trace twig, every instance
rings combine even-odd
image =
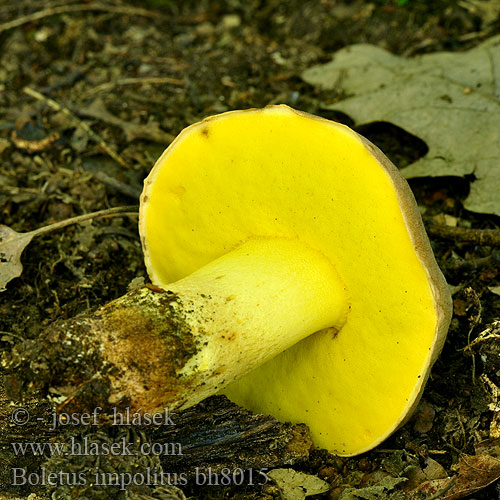
[[[395,449],[381,448],[379,449],[377,448],[371,451],[374,453],[389,454],[402,452],[404,450],[400,449]],[[448,453],[446,450],[426,450],[427,455],[428,454],[433,454],[442,455]]]
[[[89,106],[80,108],[74,111],[79,115],[97,119],[107,124],[121,128],[126,137],[127,142],[131,142],[139,138],[159,143],[164,145],[173,141],[174,136],[162,130],[157,122],[151,121],[146,124],[133,123],[119,118],[114,114],[108,111],[100,98],[96,98]]]
[[[425,221],[428,234],[432,236],[444,239],[467,243],[473,243],[482,246],[500,246],[500,229],[476,229],[456,227],[449,226],[436,223],[431,219]]]
[[[0,335],[4,335],[9,336],[18,340],[22,342],[22,341],[26,340],[25,339],[21,337],[10,332],[4,331],[0,331]]]
[[[100,217],[108,217],[112,215],[118,215],[129,216],[131,211],[135,216],[136,214],[137,206],[124,206],[120,207],[115,207],[94,212],[73,217],[44,226],[29,232],[32,237],[51,231],[63,228],[70,225],[83,222],[92,219]]]
[[[467,298],[471,299],[472,303],[477,308],[477,314],[471,315],[469,321],[470,325],[467,337],[467,345],[470,346],[471,342],[471,337],[472,333],[479,323],[480,323],[482,315],[482,305],[478,295],[476,291],[472,287],[467,287],[465,291]],[[475,384],[476,365],[474,353],[468,349],[472,354],[472,383]],[[465,436],[465,430],[464,432],[464,438]]]
[[[97,3],[87,4],[65,5],[44,9],[18,18],[0,25],[0,34],[4,32],[41,19],[52,16],[67,13],[89,11],[103,11],[111,13],[121,14],[153,18],[159,18],[164,17],[160,14],[142,8],[122,6],[115,6]]]
[[[457,482],[458,478],[458,476],[454,476],[448,483],[444,488],[438,491],[433,495],[432,496],[427,498],[427,500],[435,500],[440,498],[441,497],[451,489],[454,487]]]
[[[480,269],[486,267],[497,267],[500,263],[500,250],[495,250],[485,257],[480,257],[476,258],[468,257],[466,260],[459,257],[447,260],[442,264],[442,268],[448,272],[467,272]]]
[[[140,190],[125,183],[120,181],[114,177],[110,176],[104,172],[99,171],[92,175],[101,182],[106,185],[127,196],[136,200],[139,199],[141,192]]]
[[[63,78],[59,79],[50,85],[42,89],[42,94],[50,94],[52,91],[69,86],[71,86],[76,82],[84,77],[88,67],[86,68],[78,68],[63,77]]]
[[[18,1],[14,3],[10,3],[9,5],[2,5],[0,8],[0,14],[4,14],[16,11],[19,12],[24,9],[25,10],[33,9],[41,7],[44,7],[45,9],[52,8],[62,5],[77,3],[75,0],[25,0],[23,1]]]
[[[463,437],[464,441],[464,445],[465,447],[467,443],[467,439],[465,430],[458,408],[455,409],[455,410],[460,429],[462,432]]]
[[[40,140],[29,140],[21,139],[18,135],[16,131],[14,130],[11,135],[11,139],[15,146],[26,150],[30,153],[33,153],[43,151],[50,147],[50,146],[60,138],[60,134],[57,132],[50,135]]]
[[[27,94],[45,103],[55,111],[62,112],[66,114],[88,133],[108,155],[123,167],[128,168],[128,165],[124,159],[116,152],[95,132],[83,121],[78,118],[69,108],[60,104],[52,99],[29,87],[26,87],[22,90]]]
[[[496,339],[500,339],[500,321],[494,321],[488,325],[483,331],[479,333],[477,337],[464,348],[464,350],[472,350],[472,348],[478,344],[487,340]]]
[[[82,97],[87,97],[95,93],[104,91],[112,89],[117,86],[133,85],[140,84],[168,84],[181,86],[186,84],[184,80],[168,77],[139,77],[137,78],[125,78],[119,79],[113,82],[104,83],[95,87],[90,89],[83,93]]]

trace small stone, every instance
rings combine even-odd
[[[241,19],[239,15],[235,14],[228,14],[230,15],[225,15],[222,19],[222,26],[227,30],[236,28],[240,26],[241,24]]]
[[[198,35],[203,36],[209,36],[213,34],[215,30],[215,28],[213,24],[209,22],[203,22],[196,26],[196,31]]]
[[[335,468],[331,466],[324,466],[326,467],[322,467],[318,473],[318,477],[330,483],[336,478],[339,474]]]
[[[371,470],[372,469],[372,465],[370,461],[366,458],[361,458],[358,463],[358,469],[361,471],[366,472]]]
[[[424,401],[420,404],[414,419],[414,423],[413,427],[415,431],[421,434],[427,433],[432,429],[435,416],[435,410],[430,403]]]

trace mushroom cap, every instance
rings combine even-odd
[[[306,422],[317,445],[344,456],[361,453],[379,444],[411,414],[419,399],[431,367],[442,347],[451,317],[451,297],[444,278],[435,261],[412,191],[395,166],[372,144],[344,125],[280,106],[229,112],[208,118],[185,129],[160,157],[147,179],[141,199],[140,230],[147,269],[154,284],[163,287],[186,276],[253,237],[296,238],[327,256],[348,289],[350,312],[341,331],[323,330],[308,337],[228,387],[226,393],[236,402],[256,412],[269,413],[284,421]]]

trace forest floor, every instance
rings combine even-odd
[[[0,1],[0,223],[23,233],[67,218],[112,207],[137,206],[143,180],[162,151],[184,127],[210,115],[230,110],[284,103],[301,110],[331,118],[320,104],[338,98],[334,91],[319,91],[299,78],[305,68],[330,60],[334,51],[353,43],[373,43],[400,55],[411,56],[443,50],[465,51],[500,31],[500,19],[496,1],[417,1],[259,0],[225,0],[128,2],[117,0],[86,2],[68,0]],[[497,249],[472,243],[431,238],[438,262],[454,291],[454,316],[444,351],[435,366],[415,417],[378,448],[357,458],[339,458],[313,448],[293,468],[328,481],[331,490],[318,498],[347,498],[346,488],[365,488],[363,499],[407,495],[423,481],[458,475],[457,483],[468,483],[458,492],[456,484],[443,489],[441,498],[459,498],[476,490],[475,500],[498,498],[495,473],[481,471],[473,478],[459,469],[464,457],[480,457],[486,441],[491,450],[500,433],[495,411],[495,389],[500,383],[497,346],[487,342],[478,351],[466,346],[500,316],[500,256]],[[35,238],[22,254],[23,272],[0,293],[0,347],[6,352],[23,339],[36,339],[43,327],[58,319],[70,317],[121,296],[135,277],[146,277],[135,214],[129,214],[73,225]],[[461,203],[469,189],[468,179],[449,177],[409,181],[425,216],[452,216],[460,225],[476,228],[499,228],[498,217],[465,212]],[[194,498],[279,498],[279,489],[270,482],[264,485],[186,486],[183,493]],[[64,487],[13,486],[8,474],[3,472],[1,488],[12,498],[34,492],[43,498],[55,491],[55,498],[70,498]],[[370,138],[397,164],[404,164],[412,144],[396,144],[376,133]],[[129,492],[128,498],[175,498],[169,493],[143,488],[140,494]],[[104,492],[86,490],[84,498],[126,498],[117,488]],[[5,422],[1,426],[3,445],[12,428]],[[6,455],[0,455],[6,470],[14,464]],[[405,484],[386,480],[407,477]]]

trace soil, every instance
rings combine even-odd
[[[299,1],[253,0],[152,0],[140,3],[109,0],[98,3],[54,0],[18,1],[0,0],[0,222],[22,233],[71,217],[111,207],[137,205],[143,181],[158,155],[184,127],[207,116],[224,111],[280,103],[329,118],[349,119],[325,113],[320,104],[341,97],[332,92],[321,92],[301,81],[300,72],[314,64],[328,61],[335,50],[352,43],[372,43],[406,56],[441,50],[464,51],[499,31],[500,19],[493,14],[495,1],[403,0],[341,2],[334,0]],[[409,466],[419,470],[436,461],[451,476],[462,457],[478,455],[478,443],[498,436],[494,399],[498,383],[498,348],[493,341],[466,347],[500,315],[500,255],[493,247],[431,237],[438,262],[454,290],[454,316],[443,353],[436,364],[415,417],[378,448],[359,457],[341,459],[315,448],[293,468],[325,479],[332,489],[318,498],[337,499],[345,488],[378,485],[383,478],[405,476]],[[137,228],[136,208],[124,214],[104,217],[36,237],[22,254],[23,272],[0,293],[0,346],[6,354],[23,339],[35,339],[53,321],[68,318],[123,295],[133,278],[147,278]],[[469,188],[469,178],[416,179],[410,183],[425,217],[453,217],[459,226],[498,229],[499,218],[465,212],[461,203]],[[402,168],[424,152],[426,145],[386,125],[361,130]],[[276,485],[187,486],[183,490],[191,498],[280,498]],[[52,494],[55,488],[1,484],[9,495]],[[476,500],[499,498],[495,481],[500,474],[481,483]],[[149,490],[130,494],[126,498],[172,498],[172,493]],[[382,489],[374,499],[410,491],[396,487]],[[116,489],[101,498],[125,498],[125,493]],[[56,488],[54,498],[65,498],[68,493]],[[34,399],[29,404],[43,405],[43,399]],[[8,426],[3,422],[4,441]]]

